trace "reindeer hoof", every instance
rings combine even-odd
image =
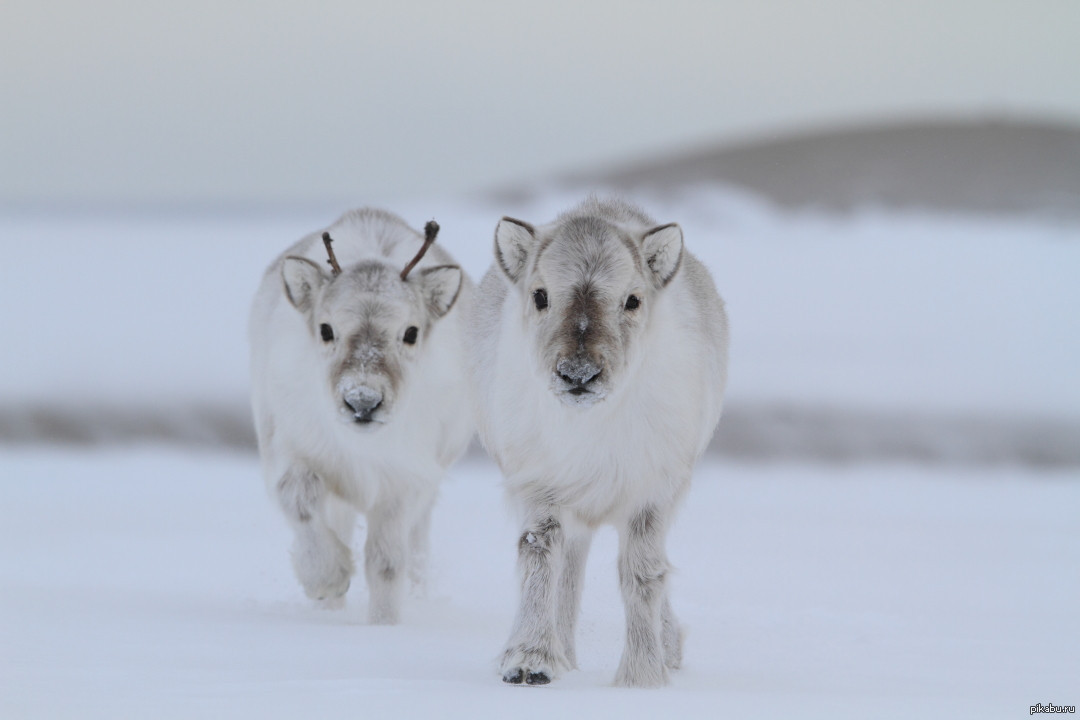
[[[346,577],[343,583],[339,582],[333,587],[324,591],[324,594],[320,594],[315,599],[330,606],[336,606],[339,601],[342,606],[344,602],[344,597],[351,585],[351,578]]]
[[[545,685],[551,683],[560,670],[566,670],[569,664],[561,653],[557,656],[547,648],[514,644],[505,650],[499,668],[502,673],[503,681],[509,684]]]
[[[550,683],[551,681],[550,677],[545,672],[527,672],[525,680],[526,684],[531,685],[544,685]]]

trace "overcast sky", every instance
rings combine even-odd
[[[712,142],[766,135],[803,127],[899,116],[1010,114],[1080,122],[1080,3],[1075,0],[872,2],[868,0],[597,2],[375,2],[360,0],[307,3],[244,0],[141,3],[112,0],[4,0],[0,5],[0,202],[71,200],[83,202],[377,201],[404,195],[456,193],[559,172],[588,169]]]

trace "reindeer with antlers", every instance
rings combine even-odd
[[[471,281],[440,246],[432,246],[439,225],[429,221],[423,237],[393,213],[364,208],[347,213],[322,234],[314,233],[294,244],[269,267],[255,298],[250,323],[253,408],[264,478],[296,534],[291,560],[307,596],[332,606],[341,606],[354,570],[350,542],[358,511],[368,520],[363,562],[370,595],[368,613],[371,623],[390,624],[399,621],[407,574],[417,586],[422,584],[431,512],[442,475],[465,449],[476,428],[464,383],[464,318],[472,293]]]

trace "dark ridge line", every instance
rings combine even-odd
[[[814,461],[828,463],[888,461],[969,466],[1012,465],[1045,468],[1080,467],[1080,419],[982,417],[772,405],[737,405],[728,407],[709,448],[709,456],[757,462]],[[167,415],[140,407],[104,407],[82,410],[45,404],[0,409],[0,448],[41,447],[110,447],[153,444],[202,449],[219,449],[254,453],[256,443],[249,409],[236,404],[203,404],[171,409]],[[483,456],[484,452],[474,440],[469,456]]]
[[[760,197],[784,209],[849,213],[868,207],[997,216],[1021,216],[1071,224],[1080,221],[1080,125],[1033,118],[986,117],[965,119],[919,118],[829,126],[669,152],[650,159],[619,164],[597,171],[583,171],[561,175],[553,184],[564,189],[601,188],[623,192],[645,192],[663,197],[677,196],[684,188],[705,184],[725,186]],[[493,192],[498,199],[527,199],[552,183],[522,183]]]

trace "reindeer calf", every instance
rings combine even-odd
[[[429,520],[441,475],[466,448],[475,428],[464,382],[464,314],[472,292],[470,281],[438,245],[421,260],[439,227],[429,222],[426,239],[389,212],[367,209],[348,212],[323,234],[313,233],[293,245],[269,267],[255,298],[250,321],[253,408],[264,478],[294,530],[293,567],[308,597],[340,605],[354,571],[350,542],[358,511],[366,514],[365,573],[370,593],[369,620],[374,623],[398,622],[406,575],[421,583],[427,549]]]
[[[508,489],[525,517],[517,549],[522,592],[518,614],[501,662],[502,679],[507,683],[546,684],[560,671],[575,667],[574,634],[586,557],[595,528],[613,523],[619,534],[618,569],[626,616],[626,643],[615,682],[628,686],[661,686],[681,661],[682,637],[668,598],[665,538],[679,499],[686,493],[695,462],[705,448],[720,417],[726,378],[728,333],[724,306],[705,267],[684,249],[681,229],[676,224],[658,225],[638,209],[621,201],[591,199],[540,227],[505,217],[495,231],[495,262],[482,281],[470,323],[471,377],[478,404],[480,438],[503,471]]]

